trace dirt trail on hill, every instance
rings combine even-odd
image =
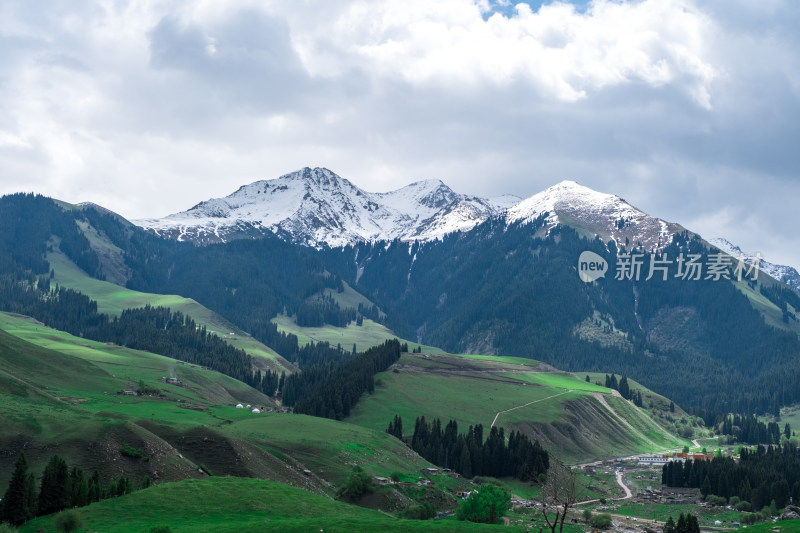
[[[533,404],[543,401],[551,399],[574,391],[570,390],[565,390],[565,391],[548,397],[533,401],[505,410],[498,412],[491,423],[490,428],[494,426],[499,416],[503,413],[509,412],[521,408],[526,407]]]

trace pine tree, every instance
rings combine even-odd
[[[66,463],[59,455],[53,455],[49,461],[44,471],[39,495],[37,516],[41,516],[60,511],[68,507],[70,503],[70,484],[68,468]]]
[[[31,487],[27,486],[32,482],[32,475],[29,474],[26,460],[24,454],[20,454],[16,462],[9,485],[3,497],[2,504],[0,504],[0,522],[6,521],[16,526],[21,525],[34,516],[35,509],[32,506],[28,496],[31,491]]]
[[[100,502],[102,490],[99,478],[99,473],[95,470],[93,474],[88,483],[88,499],[89,503]]]
[[[467,445],[465,441],[463,441],[461,446],[458,471],[466,478],[472,478],[473,473],[469,450]]]
[[[677,522],[675,529],[675,533],[689,533],[688,526],[686,519],[682,513],[681,513]]]
[[[621,396],[626,399],[630,399],[630,389],[627,378],[626,376],[622,376],[619,382],[618,387]]]

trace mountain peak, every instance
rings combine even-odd
[[[469,229],[490,217],[499,215],[505,207],[495,206],[491,201],[459,194],[438,179],[417,181],[397,190],[385,193],[366,192],[328,169],[305,167],[275,179],[258,181],[241,187],[227,197],[207,200],[186,211],[161,219],[139,220],[138,224],[156,233],[199,243],[219,242],[234,238],[251,237],[274,231],[296,241],[315,246],[321,245],[340,246],[362,241],[401,239],[410,240],[427,240],[440,238],[447,233]]]
[[[547,212],[546,224],[551,227],[557,224],[569,225],[598,235],[605,241],[612,240],[627,247],[640,246],[647,250],[657,249],[671,242],[674,233],[683,229],[680,226],[649,216],[616,195],[599,192],[570,180],[564,180],[528,198],[508,209],[506,216],[507,223],[528,223]]]

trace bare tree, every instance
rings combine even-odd
[[[542,505],[541,512],[552,533],[559,527],[559,532],[563,531],[564,520],[569,509],[577,503],[584,494],[585,490],[572,470],[559,461],[551,457],[546,479],[539,496],[539,500]],[[555,512],[555,517],[551,520],[550,514]]]

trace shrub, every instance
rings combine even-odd
[[[712,505],[717,506],[725,506],[727,502],[726,498],[710,494],[706,497],[706,501]]]
[[[351,499],[355,499],[359,497],[372,489],[372,481],[368,474],[360,467],[356,466],[352,470],[347,480],[341,489],[339,495]]]
[[[600,513],[592,517],[591,524],[594,527],[600,529],[606,529],[612,527],[612,516],[608,513]]]
[[[490,484],[483,484],[476,490],[471,493],[468,499],[460,504],[456,511],[456,516],[458,520],[465,520],[473,522],[486,523],[494,524],[499,522],[500,518],[507,512],[510,506],[510,495],[504,488]]]
[[[404,511],[403,516],[408,519],[425,520],[432,518],[436,516],[436,511],[433,505],[429,502],[425,501],[417,505],[413,505],[409,507]]]
[[[66,533],[71,533],[77,531],[83,524],[80,514],[77,510],[71,509],[60,512],[55,518],[55,525],[57,530]]]
[[[745,512],[749,512],[752,511],[752,506],[749,501],[743,500],[742,500],[735,505],[735,509],[739,511]]]
[[[758,517],[756,513],[742,513],[740,517],[740,522],[743,524],[751,525],[755,523]]]
[[[122,455],[133,458],[144,458],[144,452],[140,449],[134,447],[126,443],[120,451]]]

